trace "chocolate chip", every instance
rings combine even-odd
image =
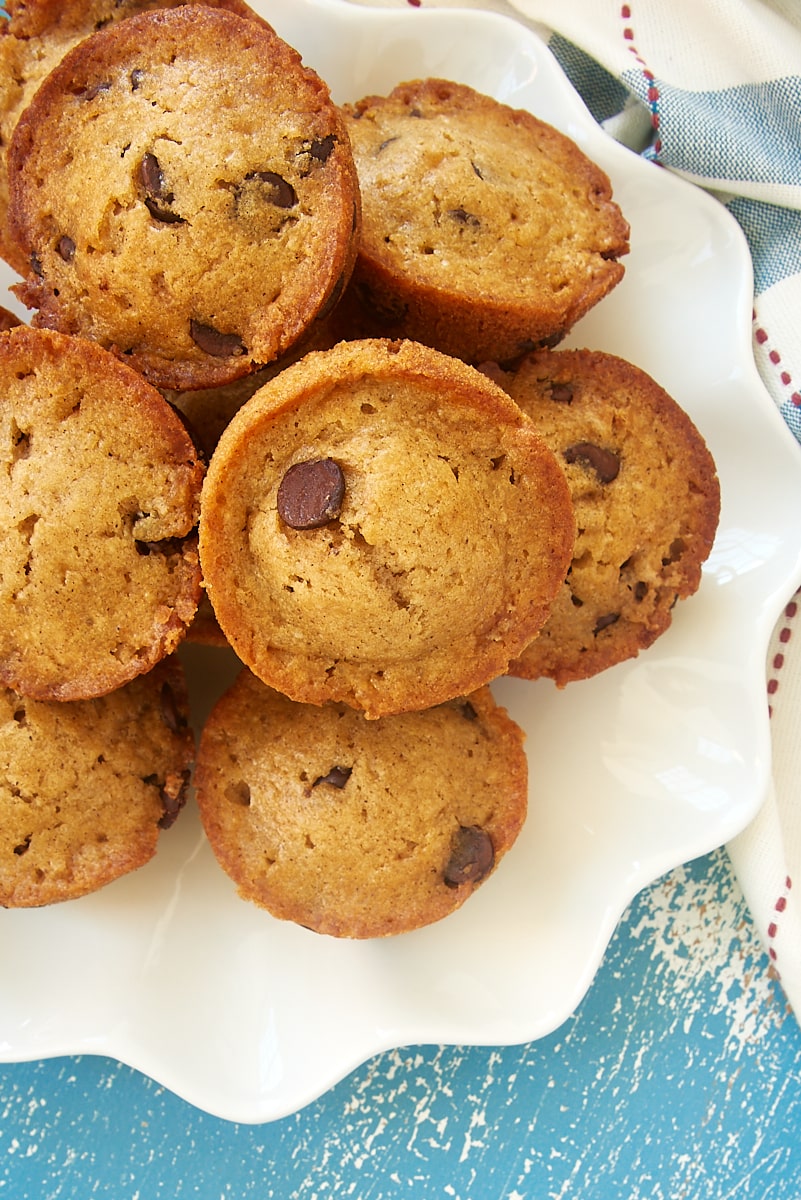
[[[270,171],[251,172],[244,177],[246,183],[254,181],[266,184],[268,193],[267,200],[278,208],[287,209],[294,207],[298,204],[298,197],[292,185],[280,174]]]
[[[332,153],[337,142],[336,138],[332,133],[322,138],[313,140],[308,148],[308,152],[311,157],[324,164]]]
[[[70,263],[74,259],[76,248],[74,241],[68,235],[63,235],[59,240],[56,247],[58,253],[65,262]]]
[[[210,325],[191,319],[190,324],[190,336],[197,346],[210,356],[223,358],[240,356],[246,353],[246,348],[239,335],[234,333],[223,333]]]
[[[474,826],[461,826],[452,839],[451,854],[444,871],[444,881],[447,887],[455,888],[465,884],[477,884],[489,874],[494,865],[494,848],[489,834],[481,828]]]
[[[648,592],[648,584],[644,581],[638,581],[635,586],[634,591],[634,597],[636,601],[640,602],[644,599]]]
[[[338,515],[344,498],[345,484],[343,472],[335,460],[327,459],[298,462],[288,469],[279,486],[277,496],[277,507],[279,515],[286,525],[296,529],[311,529],[323,526]]]
[[[663,566],[667,566],[679,561],[686,549],[686,544],[682,538],[678,538],[673,541],[669,547],[667,556],[663,557],[661,561]]]
[[[335,766],[329,771],[327,775],[318,777],[312,784],[313,788],[321,784],[328,784],[338,789],[344,788],[352,773],[352,768],[347,768],[339,766]]]
[[[569,383],[552,381],[550,385],[550,396],[552,400],[558,403],[563,403],[570,404],[573,399],[573,386]]]
[[[39,278],[42,278],[44,273],[40,257],[34,250],[30,255],[29,261],[32,272]]]
[[[100,94],[110,91],[112,82],[107,80],[88,85],[84,87],[77,87],[71,92],[79,99],[85,101],[90,101],[95,98]]]
[[[461,207],[458,207],[447,212],[447,216],[461,225],[476,228],[480,227],[481,222],[478,217]]]
[[[165,192],[165,183],[164,176],[157,158],[154,154],[148,152],[143,155],[139,168],[139,176],[140,182],[146,193],[153,198],[164,198]]]
[[[145,74],[144,70],[140,68],[135,68],[131,71],[130,76],[131,90],[135,92],[139,89]]]
[[[29,849],[32,838],[32,834],[30,834],[25,837],[24,841],[13,847],[13,853],[17,856],[23,856]]]
[[[461,707],[462,715],[468,720],[472,721],[477,719],[478,715],[473,705],[467,700],[462,700]]]
[[[173,733],[177,733],[187,725],[186,719],[180,711],[174,690],[169,683],[165,682],[162,686],[160,696],[160,710],[163,721]]]
[[[159,828],[166,829],[173,824],[185,804],[190,780],[191,772],[187,769],[179,774],[170,776],[161,788],[160,792],[163,808],[163,814],[158,823]]]
[[[167,191],[165,179],[158,160],[154,154],[146,152],[139,165],[139,181],[146,194],[144,202],[152,217],[162,223],[169,224],[183,224],[186,220],[170,206],[174,203],[174,194]]]
[[[593,629],[593,634],[596,635],[605,629],[613,625],[620,619],[620,612],[613,612],[601,616],[597,618],[596,623]]]
[[[135,548],[137,553],[142,557],[146,557],[152,554],[161,554],[167,557],[171,557],[182,552],[183,544],[180,539],[170,538],[151,541],[144,541],[140,539],[135,539]]]
[[[617,477],[620,467],[620,459],[615,453],[589,442],[580,442],[567,448],[564,452],[564,458],[569,464],[578,463],[594,470],[600,482],[605,483],[610,483]]]
[[[145,197],[145,204],[152,217],[159,222],[166,224],[182,224],[186,223],[185,218],[178,213],[155,200],[151,197]]]

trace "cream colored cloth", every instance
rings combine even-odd
[[[801,170],[801,3],[797,0],[504,0],[339,0],[375,7],[410,8],[489,8],[524,23],[550,43],[554,53],[582,51],[601,83],[617,83],[622,96],[619,112],[595,114],[610,134],[667,168],[712,191],[740,222],[751,248],[755,274],[753,338],[755,361],[766,387],[793,434],[801,441]],[[773,788],[754,821],[727,848],[768,954],[796,1014],[801,1011],[801,619],[801,595],[790,598],[774,632],[767,663],[766,702],[772,708]],[[583,73],[582,95],[593,112],[592,69]]]

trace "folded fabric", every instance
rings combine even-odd
[[[754,274],[753,350],[760,377],[792,434],[801,442],[801,153],[801,6],[794,0],[638,0],[348,0],[374,7],[467,7],[491,9],[521,21],[544,39],[596,120],[616,139],[655,163],[712,192],[739,222],[750,248]],[[801,769],[801,667],[801,593],[790,598],[776,626],[767,658],[767,696],[772,718],[774,787],[755,820],[727,848],[773,968],[779,973],[790,1005],[801,1013],[801,806],[797,792]]]

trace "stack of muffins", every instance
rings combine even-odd
[[[447,916],[491,876],[526,820],[528,785],[522,732],[493,698],[489,683],[507,673],[567,685],[634,656],[668,628],[673,603],[695,591],[718,524],[719,490],[713,460],[689,417],[658,384],[630,363],[599,352],[554,350],[575,323],[621,281],[629,231],[604,174],[570,139],[533,117],[450,81],[422,79],[338,109],[321,79],[241,0],[212,4],[17,1],[0,42],[15,81],[0,101],[6,158],[0,164],[0,252],[24,278],[14,291],[34,313],[31,324],[0,332],[0,365],[4,386],[0,656],[7,772],[0,794],[0,904],[41,905],[82,895],[145,863],[184,804],[190,777],[211,850],[246,900],[319,933],[360,939],[407,932]],[[176,647],[185,637],[233,652],[242,666],[194,742]]]

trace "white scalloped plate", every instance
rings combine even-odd
[[[350,943],[322,937],[273,918],[239,899],[210,854],[194,812],[186,811],[150,865],[90,897],[41,910],[1,914],[0,1056],[5,1062],[91,1051],[137,1067],[209,1113],[246,1123],[276,1118],[303,1106],[376,1051],[420,1043],[514,1044],[542,1037],[568,1018],[588,988],[617,922],[634,894],[663,872],[728,840],[754,817],[769,783],[770,747],[765,690],[765,655],[770,630],[801,575],[801,456],[757,376],[751,353],[752,266],[739,228],[715,200],[618,146],[597,128],[541,41],[511,20],[473,10],[375,10],[318,0],[252,0],[255,6],[329,83],[338,102],[387,89],[403,79],[431,74],[460,80],[543,117],[572,136],[608,173],[633,230],[624,283],[575,328],[569,343],[619,353],[653,374],[693,416],[718,461],[723,501],[719,533],[698,595],[678,606],[671,630],[638,659],[559,692],[548,682],[500,681],[494,690],[527,732],[531,785],[527,828],[498,871],[458,913],[432,927],[391,940]],[[233,672],[231,660],[212,652],[186,651],[200,713]]]

